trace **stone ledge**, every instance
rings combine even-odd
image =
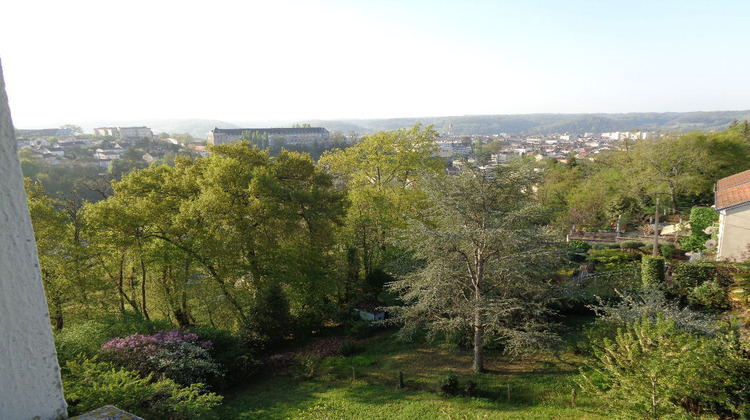
[[[105,406],[90,412],[80,415],[81,416],[72,417],[71,420],[145,420],[140,417],[125,412],[113,406]]]

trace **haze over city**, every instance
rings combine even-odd
[[[40,1],[13,2],[3,6],[3,23],[0,27],[0,52],[15,126],[39,127],[99,120],[146,120],[160,118],[200,118],[230,121],[416,117],[444,115],[545,113],[601,113],[736,110],[750,109],[749,58],[743,52],[747,34],[745,22],[750,15],[750,4],[738,1],[637,1],[616,3],[587,1],[460,1],[330,1],[260,2],[133,1],[122,3],[83,1],[62,2]]]

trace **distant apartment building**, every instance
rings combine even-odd
[[[325,128],[321,127],[285,128],[252,128],[222,129],[215,126],[207,135],[207,142],[213,145],[217,145],[225,143],[238,141],[243,138],[243,134],[248,138],[259,135],[267,137],[270,142],[276,139],[281,139],[287,144],[294,144],[318,142],[326,142],[330,140],[330,133]]]
[[[20,129],[16,130],[17,137],[20,138],[48,137],[69,136],[72,134],[72,130],[68,129],[56,128],[50,129]]]
[[[154,137],[152,130],[147,127],[143,126],[141,127],[104,127],[94,128],[94,135],[103,136],[111,136],[122,140],[133,141],[139,140],[143,138],[147,138],[150,139]]]

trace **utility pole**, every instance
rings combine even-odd
[[[652,252],[653,257],[658,257],[659,255],[658,243],[659,229],[658,230],[659,222],[659,214],[660,200],[661,199],[657,198],[655,216],[654,231],[654,235],[653,254]]]

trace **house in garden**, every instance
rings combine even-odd
[[[719,215],[719,228],[716,260],[742,261],[750,258],[750,169],[721,179],[717,183],[715,197],[715,208]]]

